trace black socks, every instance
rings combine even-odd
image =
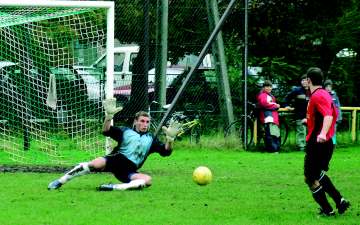
[[[328,176],[325,174],[319,181],[324,190],[335,202],[337,206],[340,204],[342,196],[341,195],[337,189],[335,187]]]
[[[312,190],[312,194],[314,199],[320,206],[324,212],[328,213],[333,211],[333,210],[326,197],[326,195],[323,187],[321,186],[319,186]]]

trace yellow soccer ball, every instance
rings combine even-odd
[[[205,185],[209,184],[212,180],[212,173],[210,169],[208,167],[204,166],[198,166],[193,172],[193,181],[199,185]]]

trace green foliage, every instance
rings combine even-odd
[[[2,173],[1,178],[2,182],[0,194],[2,201],[0,205],[0,225],[21,224],[35,225],[42,224],[62,225],[99,224],[171,224],[176,225],[211,224],[253,224],[282,225],[329,224],[357,224],[359,219],[359,196],[356,187],[360,186],[360,180],[357,176],[349,175],[349,171],[358,171],[360,153],[357,148],[347,149],[337,149],[331,164],[331,168],[328,174],[342,193],[346,197],[353,203],[351,208],[343,215],[338,215],[333,218],[325,218],[317,215],[317,205],[313,200],[303,180],[302,170],[303,164],[303,153],[272,154],[256,153],[189,148],[177,148],[173,155],[168,158],[162,158],[158,156],[151,156],[141,171],[150,174],[153,178],[153,186],[140,191],[108,192],[98,192],[95,188],[101,184],[110,182],[117,183],[116,179],[111,174],[93,174],[74,179],[58,191],[47,191],[47,186],[50,181],[56,178],[61,174],[12,173]],[[199,165],[208,166],[212,171],[214,178],[212,183],[206,186],[198,186],[192,180],[192,171]]]
[[[332,39],[330,44],[332,48],[338,51],[344,48],[348,48],[356,50],[360,50],[358,39],[357,37],[360,35],[360,20],[359,9],[355,8],[354,9],[344,14],[339,20],[335,27],[333,29],[335,33],[336,31],[336,36]]]
[[[355,104],[353,103],[359,102],[359,95],[354,93],[359,93],[358,86],[359,82],[353,77],[356,73],[354,65],[356,63],[354,58],[349,57],[349,58],[346,57],[342,58],[336,58],[330,68],[329,73],[327,78],[332,80],[334,84],[333,83],[333,88],[337,93],[339,97],[341,105],[344,106],[350,106]],[[351,80],[353,82],[347,82]]]
[[[142,42],[143,38],[143,22],[144,18],[143,11],[143,7],[144,1],[136,0],[116,0],[115,3],[115,37],[118,38],[121,43],[131,43],[133,42],[138,43]],[[152,9],[151,17],[147,19],[152,21],[151,25],[155,23],[154,17],[156,14]],[[155,29],[149,29],[153,31]]]
[[[0,151],[0,164],[5,163],[9,163],[14,164],[18,163],[23,164],[44,165],[54,163],[58,165],[70,165],[75,163],[78,161],[90,160],[104,153],[105,139],[100,135],[93,136],[91,135],[83,135],[79,134],[76,136],[72,136],[71,128],[63,127],[64,131],[55,132],[61,129],[53,124],[50,125],[54,127],[47,126],[49,130],[43,130],[36,133],[33,132],[29,137],[30,142],[29,144],[29,148],[26,152],[23,145],[24,141],[24,134],[22,129],[14,131],[6,130],[6,135],[1,135],[0,142],[2,143]],[[88,128],[95,130],[94,125],[89,125]],[[99,129],[98,131],[99,135],[101,132]],[[46,139],[40,137],[46,137]]]

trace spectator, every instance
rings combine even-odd
[[[336,129],[337,125],[341,123],[342,119],[341,107],[339,99],[336,93],[333,89],[333,82],[329,79],[324,81],[324,88],[328,91],[332,98],[334,104],[336,108],[338,115],[336,122],[335,129],[335,133],[332,139],[332,140],[335,146],[337,144],[336,135]]]
[[[280,149],[280,139],[279,118],[277,110],[280,108],[280,105],[276,103],[276,99],[271,93],[272,89],[272,85],[271,81],[267,80],[263,83],[263,88],[257,96],[257,100],[259,111],[259,118],[264,127],[265,133],[265,147],[266,151],[271,152],[278,153]]]
[[[301,78],[301,86],[294,87],[286,96],[285,101],[285,105],[283,106],[289,110],[294,110],[296,122],[296,145],[298,150],[303,151],[304,151],[306,144],[306,126],[304,122],[306,121],[306,113],[309,96],[309,90],[306,75],[302,75]],[[292,102],[294,103],[294,107],[290,106]]]

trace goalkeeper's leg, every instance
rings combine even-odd
[[[84,163],[80,163],[77,165],[72,169],[64,174],[59,180],[62,184],[64,184],[69,181],[75,177],[87,174],[90,172],[89,163],[85,162]]]
[[[77,176],[81,176],[89,173],[95,171],[100,171],[105,167],[105,163],[106,163],[104,158],[98,158],[90,162],[86,162],[80,163],[73,168],[69,171],[64,174],[63,176],[58,179],[53,181],[48,185],[48,189],[51,190],[57,189],[61,187],[61,186]]]
[[[123,190],[128,190],[141,189],[145,187],[147,187],[151,185],[151,178],[149,175],[138,173],[132,174],[130,182],[118,184],[104,184],[99,187],[99,190],[102,191]]]

